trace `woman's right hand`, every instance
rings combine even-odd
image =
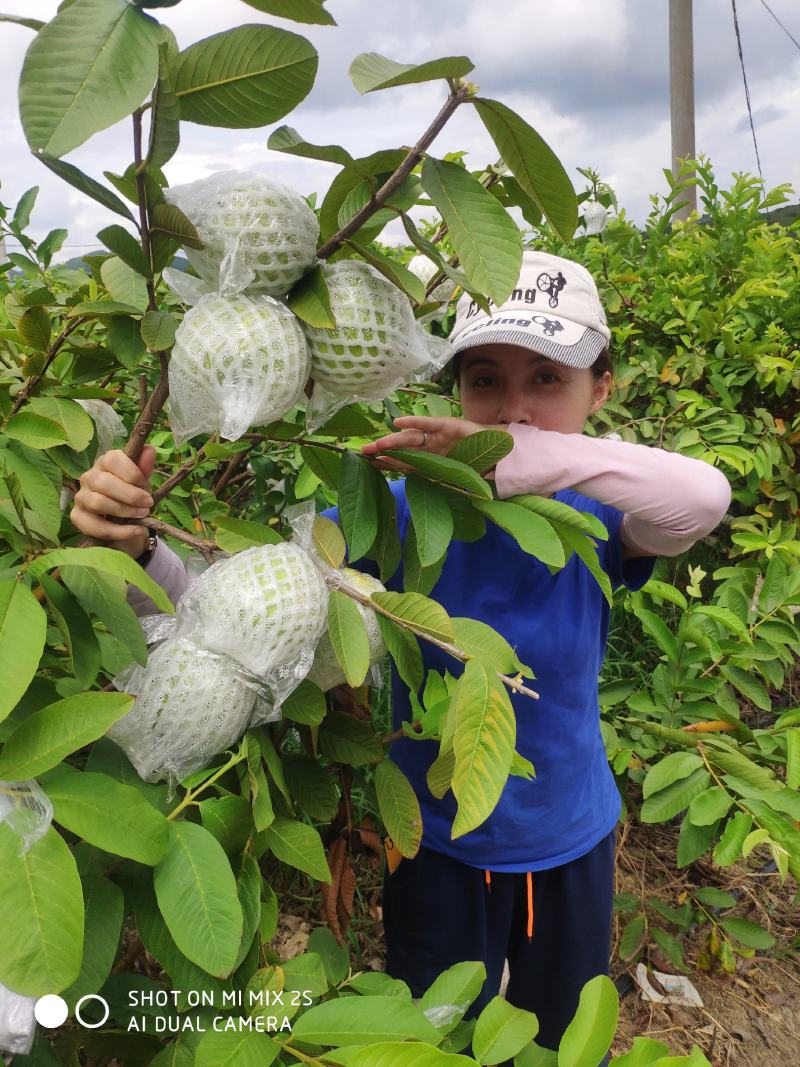
[[[90,469],[79,478],[80,488],[76,492],[70,518],[74,526],[89,537],[125,552],[135,558],[145,550],[148,534],[147,527],[112,522],[108,517],[127,518],[143,518],[149,515],[153,504],[150,488],[150,479],[155,463],[155,448],[145,444],[137,464],[120,449],[111,450],[101,455]]]

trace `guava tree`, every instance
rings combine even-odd
[[[267,328],[263,311],[252,312],[258,269],[239,292],[226,291],[215,234],[232,227],[222,217],[213,228],[171,194],[162,169],[179,149],[181,121],[243,129],[274,125],[313,88],[318,55],[303,36],[261,23],[238,26],[182,49],[150,12],[176,0],[65,0],[51,23],[16,18],[35,32],[20,77],[20,120],[31,149],[44,166],[121,218],[97,234],[108,253],[88,258],[90,275],[51,266],[66,231],[56,229],[37,245],[25,232],[37,191],[26,192],[2,228],[23,246],[5,266],[0,466],[0,667],[0,779],[9,816],[0,823],[4,909],[15,921],[0,945],[1,986],[23,1000],[58,992],[73,1012],[83,997],[97,992],[108,1002],[111,1019],[95,1030],[64,1026],[55,1045],[59,1058],[124,1056],[126,1062],[321,1062],[331,1048],[347,1063],[443,1063],[469,1045],[479,1063],[535,1055],[536,1019],[497,998],[476,1021],[462,1019],[483,984],[483,965],[466,962],[441,975],[419,1004],[386,975],[353,975],[346,950],[329,930],[314,931],[307,952],[286,964],[265,947],[275,932],[279,902],[261,867],[286,865],[323,884],[327,921],[342,939],[352,908],[357,852],[381,854],[372,822],[353,822],[353,785],[364,790],[401,853],[413,856],[422,836],[418,800],[389,755],[391,739],[308,680],[282,696],[279,721],[244,717],[241,734],[179,782],[145,781],[109,737],[135,709],[135,697],[111,682],[126,669],[149,666],[147,639],[125,596],[130,583],[168,614],[173,608],[163,592],[127,554],[80,542],[62,509],[63,496],[119,431],[105,410],[112,403],[127,455],[136,460],[146,442],[156,447],[156,516],[141,523],[208,561],[262,547],[284,552],[292,532],[285,513],[297,502],[339,503],[340,527],[318,520],[305,551],[324,578],[331,659],[351,688],[363,684],[375,653],[374,620],[400,675],[420,700],[416,735],[441,741],[430,788],[458,800],[454,837],[488,817],[510,773],[529,776],[533,768],[514,751],[515,721],[509,690],[533,700],[532,665],[521,664],[502,636],[475,620],[454,620],[429,596],[451,538],[479,538],[486,522],[496,523],[555,571],[576,553],[611,598],[592,540],[605,534],[590,517],[537,496],[497,502],[483,474],[511,448],[508,435],[486,431],[464,441],[448,457],[403,453],[417,487],[410,535],[399,544],[393,496],[383,475],[356,450],[402,410],[452,410],[432,382],[358,401],[364,380],[347,381],[348,362],[364,370],[364,347],[337,317],[336,268],[344,264],[392,302],[415,344],[435,347],[433,334],[419,324],[438,308],[443,281],[453,282],[483,305],[504,300],[517,280],[523,237],[508,208],[570,240],[577,224],[576,196],[559,161],[530,125],[503,104],[480,96],[466,56],[405,65],[373,53],[356,57],[349,72],[361,94],[439,79],[445,101],[414,146],[389,146],[357,159],[338,145],[315,146],[286,124],[270,132],[268,148],[340,166],[321,204],[286,207],[293,227],[304,210],[320,233],[307,262],[269,296],[271,319],[318,341],[318,359],[300,390],[312,399],[326,370],[335,413],[314,427],[295,392],[277,418],[256,414],[246,429],[177,433],[164,408],[173,382],[189,387],[177,352],[201,312],[211,328],[226,314],[249,316],[244,332]],[[588,985],[560,1063],[597,1063],[610,1044],[616,1022],[616,994],[604,978]],[[457,109],[467,106],[488,131],[501,160],[473,174],[454,156],[436,159],[427,149]],[[94,134],[121,120],[131,121],[132,157],[97,178],[63,159]],[[341,576],[344,559],[372,559],[385,583],[403,562],[404,592],[370,592]],[[301,22],[334,23],[319,0],[246,0],[256,10]],[[378,240],[395,218],[430,265],[424,283]],[[145,1026],[135,1004],[170,987],[170,1034]],[[454,674],[423,676],[419,641],[433,641],[453,656]],[[215,1031],[211,1021],[239,992],[248,1028]],[[163,277],[181,247],[196,274]],[[437,210],[437,223],[424,228],[410,216],[417,204]],[[40,1031],[34,1055],[47,1063],[54,1055]],[[188,661],[181,665],[210,690],[211,676]],[[214,364],[218,386],[232,367]],[[267,197],[258,217],[278,211]]]

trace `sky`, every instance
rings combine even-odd
[[[415,142],[441,106],[447,92],[442,82],[408,86],[359,96],[346,74],[351,60],[360,52],[375,51],[402,62],[418,62],[444,55],[467,55],[476,64],[471,78],[485,96],[501,100],[525,118],[553,148],[580,192],[585,183],[575,167],[592,166],[615,189],[620,203],[637,222],[648,213],[651,194],[667,190],[662,168],[670,165],[668,61],[668,0],[505,0],[502,5],[476,0],[328,0],[338,26],[307,26],[263,14],[241,0],[183,0],[177,6],[150,11],[173,29],[182,48],[213,33],[245,23],[275,24],[310,38],[321,56],[316,82],[308,97],[287,117],[263,129],[225,130],[182,122],[181,147],[164,171],[173,185],[229,168],[255,170],[286,183],[303,194],[324,193],[338,170],[335,165],[288,156],[265,148],[270,131],[287,122],[312,143],[342,143],[354,156]],[[41,188],[30,231],[38,239],[55,226],[70,230],[61,259],[98,247],[96,232],[117,218],[52,175],[30,155],[19,122],[15,88],[32,31],[0,22],[0,199],[10,205],[32,184]],[[694,0],[696,149],[711,158],[723,185],[733,171],[757,170],[737,51],[730,0]],[[797,116],[800,112],[800,52],[758,0],[737,0],[743,50],[764,177],[769,187],[788,181],[800,192]],[[100,180],[104,169],[123,171],[132,157],[129,122],[101,132],[65,158]],[[432,153],[467,150],[467,163],[473,170],[496,158],[496,151],[473,109],[462,106],[434,143]],[[56,12],[57,0],[0,0],[3,12],[49,19]],[[769,0],[769,6],[800,42],[800,4],[795,0]]]

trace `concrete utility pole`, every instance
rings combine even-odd
[[[695,158],[694,81],[692,0],[669,0],[669,25],[670,89],[672,164],[673,173],[678,174],[678,158]],[[674,217],[684,220],[696,207],[696,187],[692,186],[683,192],[683,205]]]

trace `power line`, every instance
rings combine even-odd
[[[778,17],[772,10],[766,2],[766,0],[760,0],[762,5],[793,43],[800,51],[800,43],[790,32]]]
[[[736,4],[736,0],[731,0],[736,38],[739,58],[742,74],[747,108],[750,125],[759,175],[763,184],[763,177],[756,135],[753,119],[750,95],[743,56]]]

